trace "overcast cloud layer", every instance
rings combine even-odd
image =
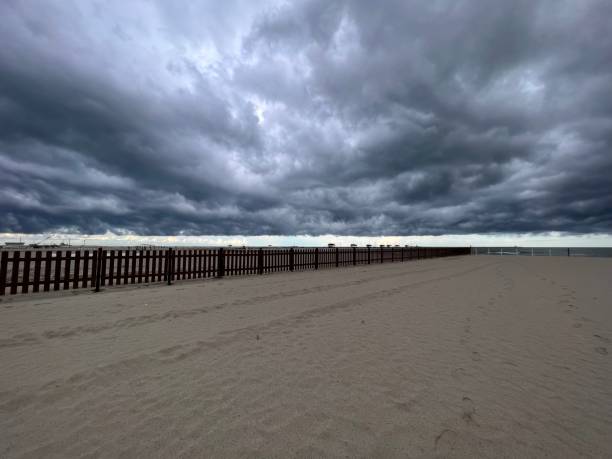
[[[0,8],[0,232],[48,232],[170,234],[317,234],[383,235],[563,231],[581,233],[611,233],[612,224],[612,1],[559,1],[312,1],[281,4],[248,1],[168,2],[4,1]]]

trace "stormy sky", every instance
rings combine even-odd
[[[608,0],[494,1],[299,1],[291,2],[235,1],[3,1],[0,9],[0,232],[167,235],[414,235],[536,233],[551,231],[572,234],[612,233],[612,2]]]

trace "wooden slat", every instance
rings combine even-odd
[[[164,274],[163,267],[164,255],[164,251],[160,249],[158,252],[158,256],[157,265],[158,266],[157,273],[158,278],[157,279],[158,281],[162,281],[163,279]]]
[[[100,267],[100,286],[105,286],[106,284],[107,272],[107,262],[108,258],[107,255],[107,250],[103,249],[100,253],[99,251],[99,256],[101,256],[101,262],[98,263]]]
[[[171,281],[180,279],[181,263],[181,254],[180,250],[171,249],[170,258],[170,277]]]
[[[144,279],[145,283],[149,283],[150,271],[150,251],[148,248],[145,253],[145,277]]]
[[[151,251],[151,276],[150,281],[153,282],[157,282],[157,272],[158,274],[157,265],[157,249],[156,251],[155,249]]]
[[[92,249],[92,255],[91,259],[92,263],[90,280],[90,286],[95,288],[96,287],[97,279],[97,274],[96,274],[99,266],[98,265],[98,257],[99,251],[98,249],[94,249],[93,251]]]
[[[103,255],[102,251],[104,250],[100,247],[94,251],[93,255],[92,278],[92,284],[95,292],[99,292],[100,290],[102,278],[103,278],[102,273],[102,259]]]
[[[29,289],[30,266],[31,262],[31,251],[25,251],[24,256],[24,264],[22,276],[22,286],[21,293],[28,293]]]
[[[122,273],[123,255],[123,251],[118,249],[117,254],[117,259],[116,264],[117,266],[115,276],[115,281],[116,285],[121,285]]]
[[[5,295],[6,284],[6,280],[8,265],[8,252],[3,250],[0,254],[0,296]]]
[[[24,265],[22,275],[22,286],[21,293],[28,293],[29,289],[30,266],[31,260],[31,251],[25,251],[24,256]]]
[[[150,282],[154,282],[156,281],[157,269],[157,250],[153,250],[151,253],[151,263],[150,270],[151,268],[150,277]]]
[[[130,283],[135,285],[136,281],[136,275],[137,255],[137,251],[134,249],[132,249],[131,264],[131,278]]]
[[[18,281],[19,270],[20,260],[20,251],[14,251],[13,254],[11,268],[11,273],[10,294],[12,295],[17,293]]]
[[[174,281],[175,279],[179,279],[178,274],[180,271],[180,250],[172,249],[170,256],[170,266],[171,280]]]
[[[123,277],[123,282],[124,284],[128,284],[129,280],[130,268],[130,259],[131,261],[130,253],[130,249],[126,250],[124,256]]]
[[[43,279],[43,290],[47,293],[50,289],[51,264],[51,259],[52,255],[51,251],[46,251],[45,258]]]
[[[108,281],[108,285],[110,286],[114,285],[115,275],[114,271],[115,263],[115,250],[110,250],[109,252]]]
[[[70,271],[72,258],[71,257],[72,252],[69,249],[65,254],[64,272],[63,281],[63,289],[65,290],[70,288]]]
[[[171,249],[166,249],[164,252],[163,267],[164,275],[164,279],[170,286],[170,266],[171,262],[170,258],[171,254]]]
[[[75,261],[74,266],[73,279],[72,288],[74,289],[78,289],[78,285],[80,276],[79,277],[80,266],[81,256],[81,252],[82,251],[79,250],[75,251]]]
[[[39,292],[40,286],[40,280],[42,261],[42,251],[36,251],[34,263],[34,267],[33,288],[33,292]]]
[[[81,286],[82,288],[86,288],[88,284],[89,276],[89,265],[90,257],[89,250],[85,250],[83,253],[83,265],[81,282]]]
[[[138,283],[142,283],[143,281],[143,267],[144,255],[144,251],[140,249],[139,251],[138,258]]]
[[[57,292],[60,288],[61,268],[62,257],[62,253],[61,251],[57,251],[55,252],[54,265],[54,269],[53,290]]]

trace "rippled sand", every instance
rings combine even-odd
[[[612,259],[478,256],[228,279],[184,282],[173,285],[110,289],[98,294],[86,292],[4,299],[0,303],[0,457],[360,457],[612,457]]]

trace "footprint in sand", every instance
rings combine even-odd
[[[610,343],[610,339],[606,337],[596,334],[592,335],[599,340],[605,343]]]
[[[467,375],[467,374],[464,368],[460,367],[458,368],[453,369],[451,373],[453,377],[457,379],[461,379]]]
[[[412,400],[408,402],[394,402],[395,408],[401,411],[405,412],[409,412],[414,404],[414,400]]]
[[[481,357],[479,353],[475,351],[473,351],[472,354],[472,360],[475,361],[480,361],[481,359]]]
[[[435,450],[440,454],[444,456],[450,453],[453,449],[457,440],[458,435],[455,431],[448,429],[444,429],[436,436],[435,441]]]
[[[574,323],[573,326],[575,328],[581,328],[583,325],[580,323]]]
[[[469,424],[473,423],[477,424],[474,418],[475,412],[476,412],[474,404],[472,400],[468,397],[464,396],[462,400],[463,409],[462,410],[462,418],[465,422]]]
[[[607,348],[603,347],[598,347],[594,349],[596,352],[602,355],[608,355],[608,351]]]

